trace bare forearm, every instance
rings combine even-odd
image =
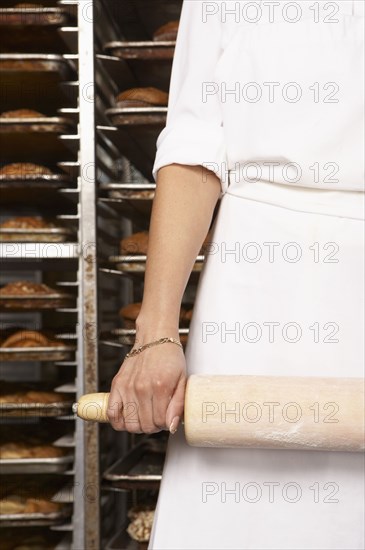
[[[159,169],[149,231],[149,241],[142,306],[136,325],[140,339],[149,336],[159,338],[161,330],[168,331],[170,336],[178,333],[179,313],[183,294],[197,255],[206,236],[220,192],[220,181],[212,172],[205,170],[200,166],[170,165]]]

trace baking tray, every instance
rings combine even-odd
[[[13,7],[0,9],[1,51],[8,52],[48,52],[52,53],[59,52],[70,51],[70,47],[67,41],[67,33],[63,32],[61,27],[65,27],[69,28],[74,25],[76,20],[72,15],[70,11],[70,6],[57,7],[27,8],[15,8]]]
[[[44,98],[44,85],[51,85],[57,82],[68,80],[76,79],[76,72],[70,61],[61,55],[53,54],[2,53],[0,56],[0,71],[3,85],[5,84],[4,79],[8,80],[10,78],[16,79],[13,83],[17,83],[20,76],[25,75],[32,77],[43,91],[43,100]],[[51,74],[55,75],[55,79],[51,81],[50,76]],[[44,78],[40,82],[38,78]]]
[[[22,362],[27,361],[60,361],[70,359],[77,348],[74,346],[53,346],[48,347],[12,348],[0,348],[0,361]]]
[[[111,42],[105,45],[106,51],[114,57],[121,59],[128,67],[130,71],[134,76],[137,85],[144,86],[150,86],[158,88],[168,92],[170,83],[172,64],[175,47],[175,42],[140,41],[136,42]]]
[[[119,34],[129,40],[144,40],[152,38],[154,32],[161,26],[173,20],[178,20],[180,16],[182,4],[182,0],[153,0],[132,0],[127,1],[114,1],[108,3],[108,7],[114,21],[120,30]]]
[[[54,309],[73,306],[75,299],[72,295],[66,294],[55,293],[43,296],[31,295],[5,295],[7,296],[0,295],[0,310],[3,311],[25,310]]]
[[[112,41],[105,44],[104,49],[107,54],[126,60],[144,60],[148,61],[161,60],[168,60],[171,62],[173,58],[175,47],[175,41]]]
[[[47,526],[63,522],[66,519],[71,516],[72,508],[68,506],[64,506],[59,512],[47,513],[12,514],[0,514],[0,527],[5,527],[37,526]]]
[[[122,489],[158,489],[161,481],[166,449],[166,443],[153,439],[148,439],[137,444],[124,458],[119,460],[104,472],[103,477],[105,481],[111,482],[113,486]]]
[[[135,183],[102,183],[99,188],[108,192],[109,197],[113,198],[117,198],[132,202],[133,200],[133,205],[138,206],[141,201],[150,202],[154,197],[156,188],[156,184],[152,183],[141,184]]]
[[[155,184],[128,184],[106,183],[100,185],[100,189],[107,192],[109,198],[100,198],[99,200],[106,205],[112,208],[122,215],[140,223],[147,228],[151,213],[153,200],[156,188]]]
[[[140,124],[148,115],[141,112],[139,115],[137,109],[132,109],[138,113],[131,113],[126,116],[120,113],[126,109],[118,109],[111,109],[107,111],[118,113],[115,116],[116,125],[108,128],[103,128],[97,127],[97,131],[110,140],[123,156],[127,158],[149,182],[151,179],[153,166],[156,154],[156,144],[159,135],[165,125],[165,115],[154,113],[150,116],[148,124]],[[125,124],[120,125],[117,123],[120,117]],[[130,124],[134,117],[138,124]],[[150,113],[152,109],[147,109]]]
[[[58,503],[57,510],[46,512],[0,514],[0,526],[41,525],[48,525],[59,521],[69,516],[72,510],[71,504],[73,495],[71,482],[65,482],[65,478],[63,474],[58,474],[52,473],[39,476],[29,476],[26,474],[10,475],[3,479],[0,496],[2,500],[11,495],[16,495],[27,498],[40,499],[54,503]]]
[[[51,131],[33,131],[29,125],[28,129],[24,124],[23,131],[13,131],[10,126],[6,127],[4,124],[0,124],[0,147],[4,163],[10,163],[22,161],[25,162],[33,162],[41,165],[45,158],[50,164],[55,163],[61,159],[65,160],[75,160],[79,145],[79,136],[75,135],[63,135],[59,132]]]
[[[67,228],[56,227],[54,228],[43,228],[45,229],[37,228],[28,229],[18,228],[0,228],[0,241],[7,242],[66,242],[73,233],[71,229]]]
[[[167,107],[117,107],[108,109],[104,112],[115,126],[154,126],[163,127],[166,123]]]
[[[0,459],[0,475],[9,474],[31,474],[54,473],[61,473],[67,470],[73,462],[74,458],[73,454],[69,454],[61,457],[45,458],[33,458],[11,459]]]
[[[74,128],[74,124],[72,120],[65,117],[46,117],[24,118],[6,118],[0,116],[0,134],[15,133],[37,133],[41,132],[63,134],[72,132]]]
[[[70,182],[67,175],[59,174],[52,174],[54,175],[26,176],[22,178],[16,175],[12,176],[4,175],[0,175],[0,190],[6,191],[9,190],[14,190],[27,188],[30,192],[33,190],[44,190],[48,189],[53,190],[62,188],[68,186]]]
[[[108,259],[111,264],[115,264],[116,269],[117,269],[124,273],[129,273],[133,274],[138,273],[144,273],[145,271],[147,255],[120,255],[118,256],[112,256]],[[198,255],[192,269],[193,273],[200,273],[202,270],[205,256],[201,255]]]
[[[72,18],[69,12],[63,8],[59,7],[38,7],[34,6],[33,8],[4,8],[0,9],[0,26],[13,26],[17,27],[24,26],[44,26],[51,27],[68,25],[72,23]]]
[[[66,83],[77,79],[77,74],[72,61],[56,54],[29,54],[5,53],[0,55],[0,76],[2,88],[1,105],[1,111],[18,109],[22,104],[31,109],[37,110],[46,103],[48,112],[56,112],[60,105],[64,107],[73,106],[75,102],[73,98],[72,88]],[[34,33],[32,33],[32,41],[35,42]],[[45,100],[45,90],[49,91]],[[3,36],[0,44],[4,44]]]
[[[72,409],[73,401],[61,401],[63,402],[47,403],[0,403],[0,418],[17,417],[55,417],[63,414]]]

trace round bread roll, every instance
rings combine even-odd
[[[118,94],[115,100],[118,107],[138,107],[161,106],[167,106],[168,102],[168,93],[153,87],[146,87],[142,88],[134,88],[126,90]]]
[[[179,20],[175,20],[167,23],[158,28],[153,34],[153,41],[176,41],[178,30],[179,24]]]
[[[120,242],[120,251],[121,255],[140,255],[147,254],[148,244],[148,239],[149,235],[148,231],[141,231],[124,238]]]
[[[13,163],[5,165],[0,168],[0,175],[5,176],[17,176],[21,178],[25,176],[35,176],[52,175],[53,173],[50,169],[44,166],[31,163],[22,162],[20,163]]]
[[[19,110],[6,111],[2,113],[1,113],[0,117],[3,118],[41,118],[45,117],[45,115],[37,111],[29,109],[17,109]]]

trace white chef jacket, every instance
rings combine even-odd
[[[232,178],[252,183],[260,181],[322,189],[364,191],[364,160],[363,109],[364,87],[363,66],[364,2],[355,0],[331,2],[288,1],[216,1],[184,0],[173,65],[166,126],[159,136],[153,174],[156,181],[158,169],[172,163],[205,166],[217,174],[221,183],[221,195],[225,193]]]

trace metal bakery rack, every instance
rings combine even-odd
[[[97,341],[85,337],[85,327],[96,326],[96,281],[95,244],[95,190],[86,167],[96,162],[92,136],[94,131],[93,118],[88,118],[94,107],[86,91],[93,79],[93,72],[89,73],[88,56],[93,52],[93,25],[84,15],[85,2],[44,0],[40,8],[38,4],[15,7],[16,2],[2,1],[0,12],[1,51],[0,56],[1,99],[0,112],[28,109],[41,113],[32,118],[0,116],[1,168],[14,163],[30,163],[47,168],[28,174],[23,167],[12,172],[0,170],[1,223],[19,219],[50,218],[55,223],[49,227],[5,225],[0,231],[1,286],[20,281],[46,284],[56,291],[45,296],[2,295],[0,300],[2,341],[0,349],[1,367],[1,400],[0,404],[1,444],[0,473],[2,477],[0,508],[0,537],[9,544],[33,543],[40,548],[49,541],[56,549],[79,548],[99,548],[100,503],[92,488],[98,486],[99,464],[97,427],[75,422],[71,407],[76,395],[97,388]],[[14,445],[29,452],[41,446],[43,454],[23,456],[5,454]],[[48,344],[26,343],[26,338],[40,332],[51,336]],[[17,329],[21,332],[19,341],[13,346],[6,346],[6,337]]]

